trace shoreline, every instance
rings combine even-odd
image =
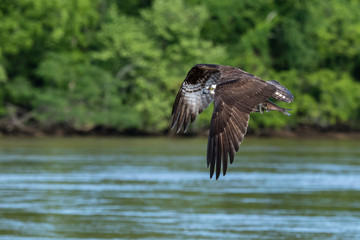
[[[17,130],[8,132],[0,130],[0,137],[3,138],[9,137],[22,138],[24,137],[29,138],[36,138],[79,137],[163,137],[178,138],[201,137],[208,137],[209,130],[197,132],[193,132],[178,134],[172,131],[168,131],[160,133],[153,133],[134,131],[121,132],[115,129],[110,129],[100,128],[90,131],[79,131],[60,129],[56,129],[50,132],[46,131],[36,131],[31,133]],[[254,131],[250,129],[246,135],[247,137],[270,138],[309,139],[309,138],[324,139],[360,139],[360,130],[323,130],[316,128],[305,127],[293,130],[275,130],[265,129]]]

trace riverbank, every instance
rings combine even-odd
[[[56,137],[97,136],[103,137],[108,136],[120,137],[123,136],[133,136],[144,137],[159,136],[182,137],[194,137],[199,136],[208,137],[208,130],[196,132],[189,132],[185,134],[177,134],[173,131],[159,132],[153,132],[153,133],[137,131],[138,130],[120,131],[113,128],[101,127],[97,127],[87,131],[85,130],[76,130],[64,127],[58,127],[43,129],[30,128],[32,130],[26,129],[12,128],[5,128],[3,125],[0,129],[0,137],[32,137],[36,138],[49,137]],[[266,138],[270,137],[281,138],[320,138],[343,139],[360,139],[360,131],[344,128],[321,129],[321,128],[310,126],[304,126],[294,129],[277,129],[279,130],[266,129],[254,130],[250,128],[248,129],[247,136]]]

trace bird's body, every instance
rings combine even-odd
[[[210,177],[212,177],[216,168],[216,179],[219,177],[222,164],[223,175],[226,174],[228,158],[232,164],[236,152],[237,152],[246,132],[249,119],[250,112],[278,111],[289,116],[288,109],[282,108],[273,103],[268,99],[272,97],[278,100],[290,103],[294,99],[292,94],[283,86],[275,80],[269,81],[264,81],[257,77],[238,68],[228,66],[208,64],[198,64],[191,69],[181,86],[175,100],[172,112],[172,121],[171,128],[176,128],[178,133],[182,128],[186,131],[190,123],[194,121],[199,113],[201,113],[214,100],[214,109],[210,125],[210,131],[208,140],[207,155],[207,165],[210,166]]]

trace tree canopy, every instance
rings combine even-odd
[[[328,1],[228,0],[220,1],[178,0],[128,1],[84,0],[72,1],[22,0],[18,1],[2,0],[0,5],[0,128],[4,133],[18,130],[30,133],[37,131],[53,132],[57,127],[83,132],[99,128],[111,128],[121,132],[132,131],[147,133],[162,133],[168,130],[172,104],[179,86],[192,66],[198,63],[210,63],[237,66],[266,80],[276,79],[293,92],[295,99],[291,118],[274,113],[268,113],[265,118],[253,113],[250,128],[254,130],[268,128],[296,128],[306,125],[325,129],[343,126],[349,129],[359,129],[360,115],[360,24],[360,2],[356,0]],[[211,113],[211,107],[202,114],[192,127],[193,132],[207,127]]]

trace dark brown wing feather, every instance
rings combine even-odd
[[[177,134],[183,126],[184,133],[187,129],[190,123],[194,121],[199,113],[206,109],[213,100],[213,95],[201,93],[206,86],[210,86],[219,82],[220,76],[220,72],[217,68],[217,65],[212,65],[200,64],[193,67],[189,72],[186,78],[182,84],[179,90],[174,103],[172,113],[172,118],[171,129],[177,126]]]
[[[262,80],[252,78],[250,75],[243,75],[239,79],[218,84],[215,91],[215,106],[211,121],[208,141],[207,158],[207,165],[210,166],[210,179],[213,175],[216,169],[216,180],[219,176],[221,171],[221,164],[223,167],[223,175],[226,175],[228,156],[232,164],[235,155],[246,133],[250,114],[255,107],[273,95],[276,90],[276,87]]]

